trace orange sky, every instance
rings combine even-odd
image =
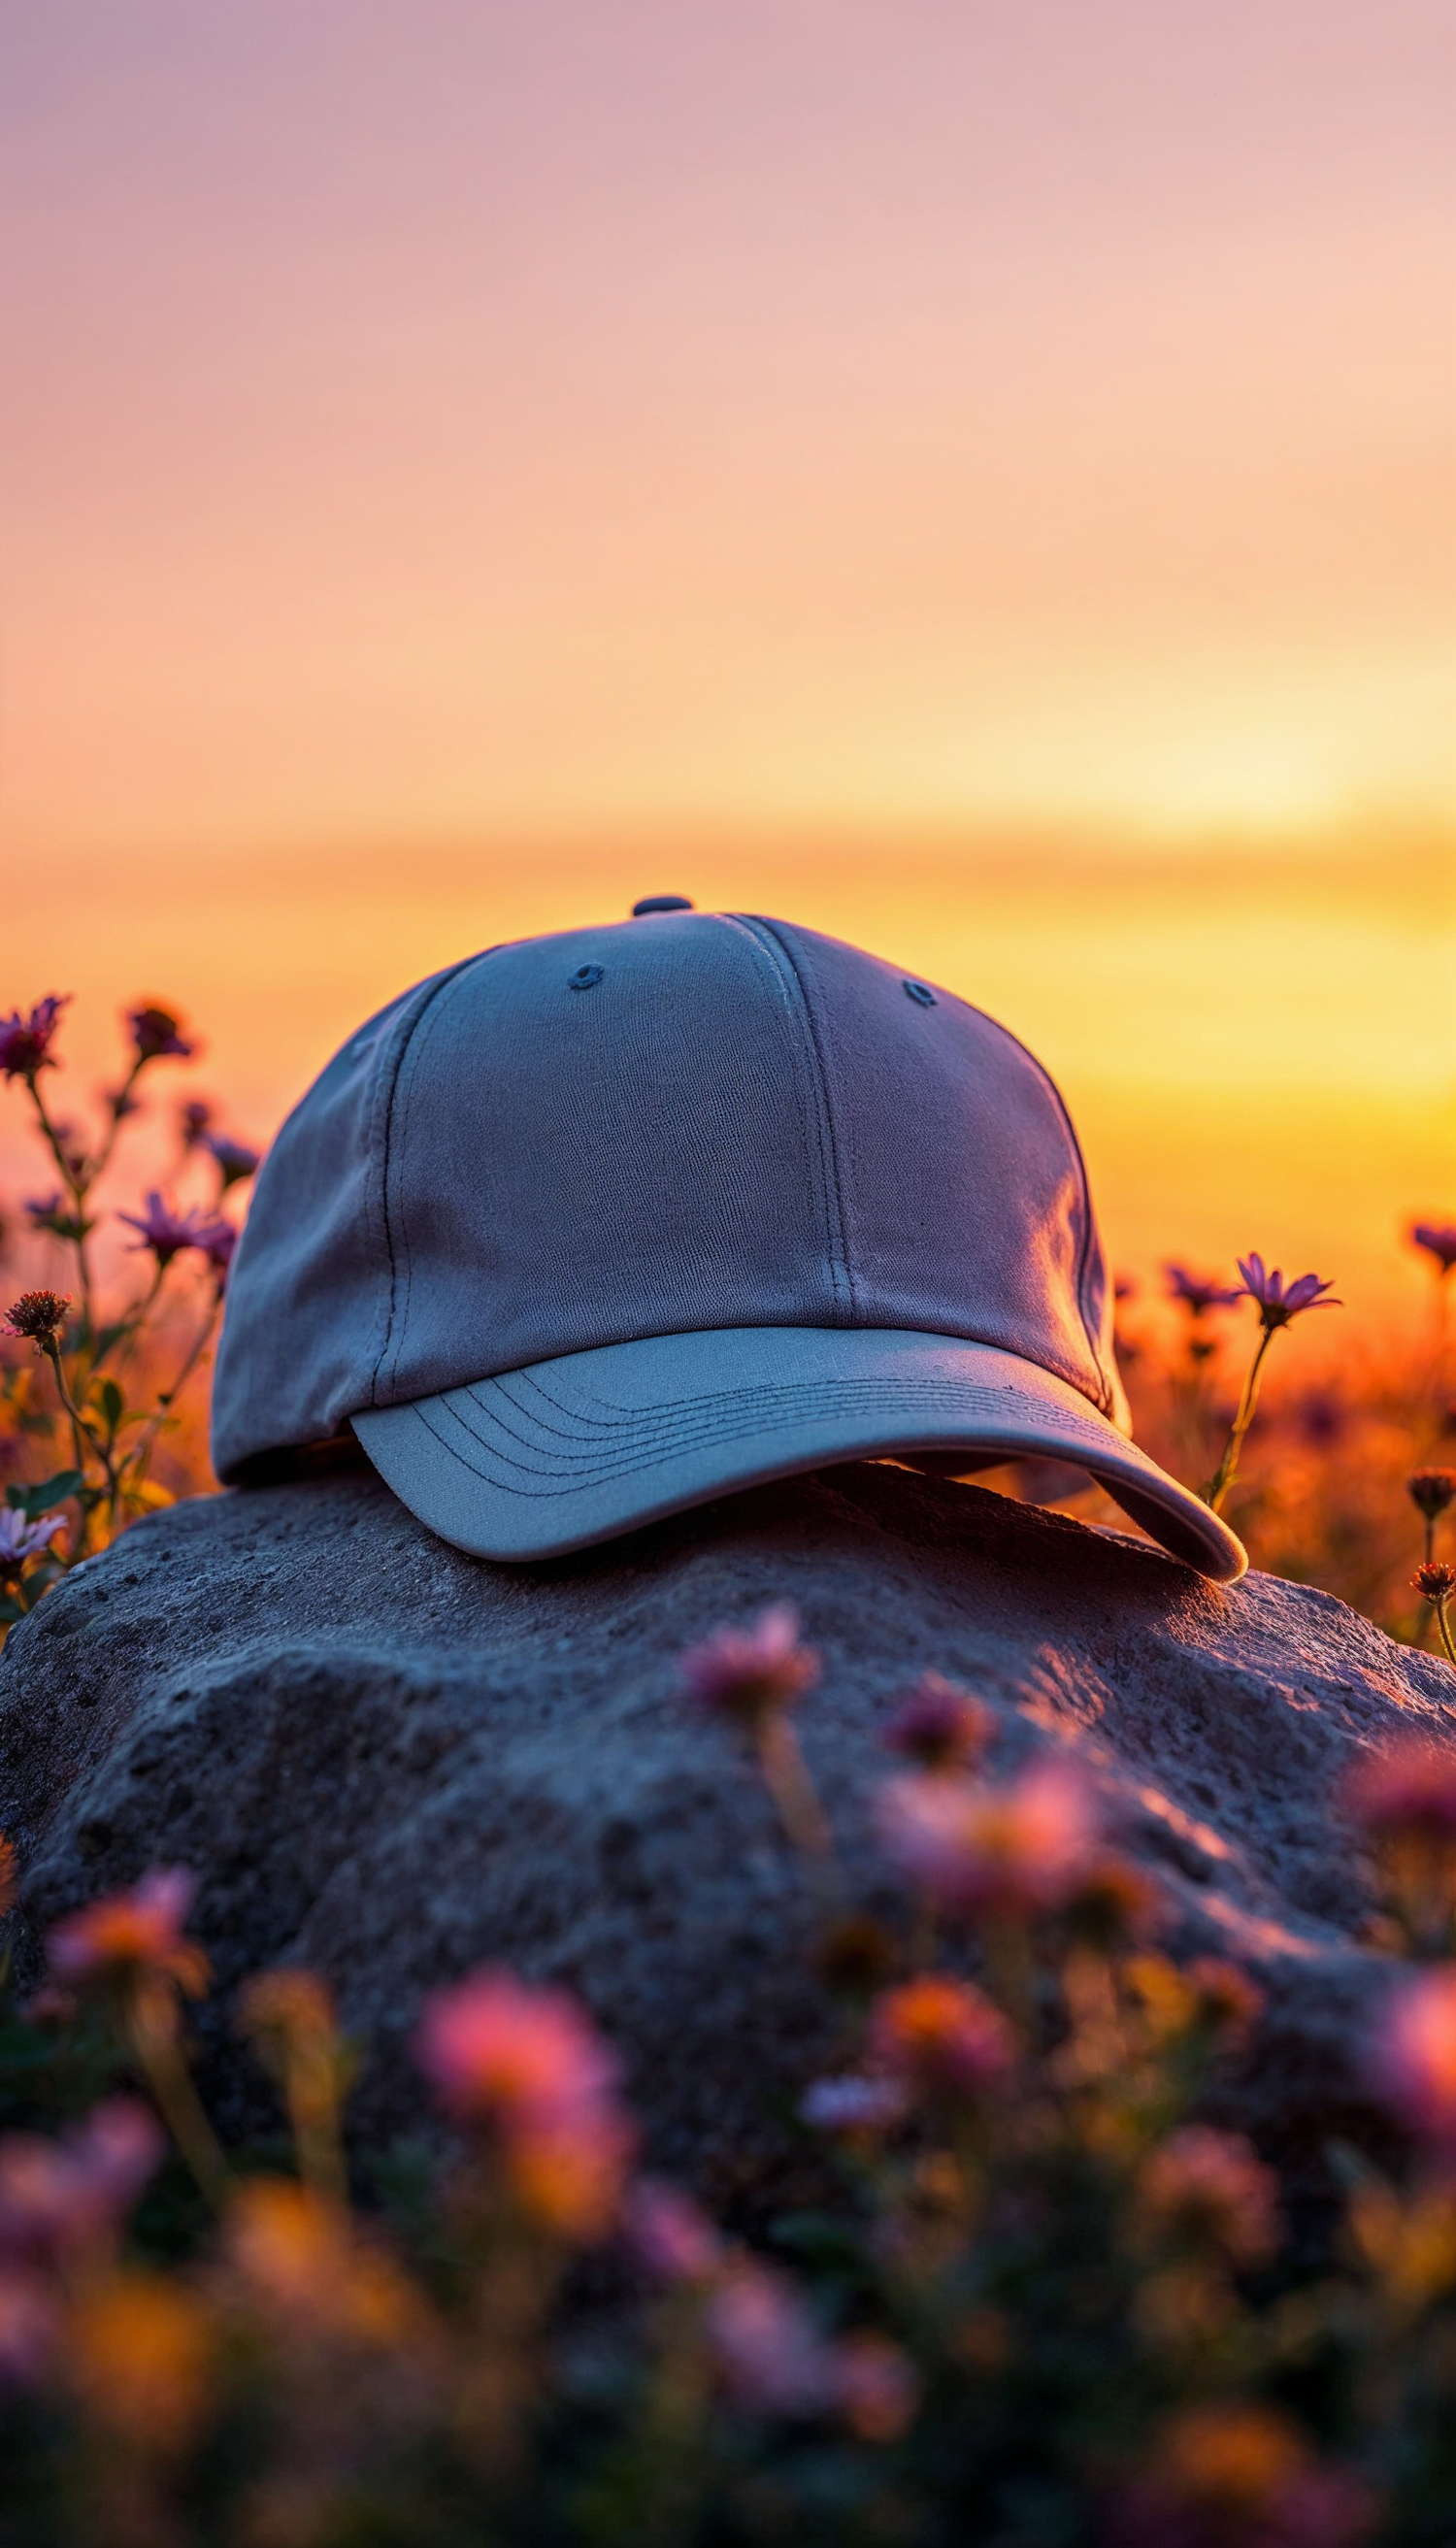
[[[795,913],[956,983],[1029,1038],[1068,1085],[1119,1248],[1336,1250],[1377,1293],[1400,1215],[1453,1206],[1456,511],[1451,14],[1445,0],[0,0],[0,840],[8,913],[0,1003],[74,984],[100,1016],[141,986],[187,999],[213,1026],[212,1071],[259,1133],[363,1009],[465,945],[624,905],[653,885]]]

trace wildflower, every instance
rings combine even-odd
[[[0,2136],[0,2254],[42,2262],[113,2235],[164,2156],[164,2138],[147,2108],[133,2098],[112,2097],[97,2105],[83,2123],[54,2140],[20,2131]]]
[[[196,1890],[193,1876],[183,1869],[150,1871],[133,1890],[115,1893],[68,1916],[51,1931],[48,1944],[51,1969],[63,1980],[78,1981],[142,1974],[167,1980],[193,1998],[202,1995],[211,1971],[204,1950],[182,1935],[181,1926]]]
[[[1372,2069],[1376,2084],[1387,2101],[1418,2137],[1456,2155],[1456,1967],[1440,1964],[1402,1984],[1390,2000],[1372,2051]]]
[[[972,1985],[927,1973],[885,1994],[875,2006],[870,2031],[870,2050],[876,2065],[906,2087],[933,2097],[975,2097],[1000,2080],[1012,2065],[1013,2048],[1009,2027],[993,2004]]]
[[[118,1125],[141,1111],[141,1101],[133,1094],[129,1085],[124,1084],[118,1088],[102,1090],[102,1099],[114,1123]]]
[[[137,2270],[119,2273],[86,2295],[69,2316],[66,2363],[67,2377],[91,2418],[135,2444],[167,2453],[180,2449],[196,2431],[210,2401],[213,2324],[205,2306],[178,2277]]]
[[[148,1249],[154,1254],[159,1272],[165,1269],[179,1252],[192,1247],[208,1252],[218,1226],[193,1208],[180,1213],[153,1189],[146,1194],[142,1215],[119,1214],[118,1218],[141,1233],[131,1252]]]
[[[3,1320],[4,1329],[13,1336],[34,1341],[42,1352],[53,1346],[57,1332],[63,1326],[71,1305],[70,1295],[60,1295],[48,1290],[38,1290],[25,1293],[10,1307]]]
[[[1456,1588],[1456,1567],[1440,1560],[1421,1563],[1410,1580],[1412,1585],[1434,1607],[1439,1635],[1448,1659],[1456,1666],[1456,1647],[1447,1618],[1447,1606]]]
[[[723,2383],[734,2401],[758,2412],[793,2416],[812,2416],[826,2412],[835,2404],[838,2385],[835,2352],[818,2332],[786,2278],[773,2269],[748,2259],[736,2262],[714,2288],[705,2317],[706,2333]]]
[[[72,995],[48,995],[25,1017],[18,1010],[0,1022],[0,1072],[9,1080],[20,1076],[32,1082],[42,1068],[57,1066],[50,1046],[59,1024],[60,1013]]]
[[[920,2402],[920,2384],[913,2366],[900,2346],[872,2330],[860,2330],[842,2339],[833,2349],[837,2408],[848,2427],[864,2441],[886,2443],[897,2439],[913,2419]]]
[[[71,1209],[66,1198],[58,1191],[47,1196],[26,1199],[22,1206],[35,1232],[52,1234],[70,1243],[76,1243],[87,1235],[92,1225],[82,1213]]]
[[[654,2279],[671,2285],[705,2284],[720,2271],[726,2254],[715,2227],[691,2198],[673,2186],[642,2178],[632,2190],[625,2213],[628,2237],[637,2260]]]
[[[1240,1967],[1221,1957],[1207,1956],[1193,1959],[1184,1976],[1194,1995],[1193,2015],[1196,2024],[1234,2046],[1247,2037],[1264,2009],[1265,1995]]]
[[[34,2381],[44,2371],[53,2353],[59,2333],[59,2315],[56,2293],[50,2279],[31,2266],[0,2266],[0,2385]]]
[[[1344,1795],[1350,1809],[1374,1840],[1385,1842],[1416,1839],[1449,1852],[1456,1847],[1456,1756],[1416,1737],[1408,1737],[1364,1758],[1346,1781]]]
[[[680,1667],[684,1693],[704,1711],[756,1728],[767,1717],[789,1706],[820,1678],[821,1664],[816,1651],[798,1643],[798,1616],[790,1603],[777,1603],[764,1610],[750,1631],[725,1627],[683,1655]]]
[[[1094,1860],[1067,1898],[1065,1909],[1072,1931],[1085,1946],[1105,1955],[1135,1939],[1152,1934],[1160,1925],[1166,1900],[1154,1880],[1129,1862],[1111,1855]]]
[[[331,1995],[321,1978],[304,1968],[284,1968],[252,1976],[239,1995],[238,2024],[251,2039],[258,2057],[283,2091],[302,2170],[311,2182],[342,2200],[347,2182],[338,2130],[340,2106],[353,2076],[353,2056],[340,2035]]]
[[[1375,2510],[1367,2489],[1356,2477],[1318,2461],[1300,2431],[1282,2412],[1255,2402],[1237,2400],[1190,2407],[1174,2416],[1164,2430],[1146,2475],[1128,2491],[1122,2535],[1140,2548],[1232,2548],[1236,2540],[1246,2548],[1349,2548],[1370,2529]]]
[[[1239,1287],[1224,1287],[1211,1279],[1195,1276],[1181,1264],[1170,1262],[1164,1265],[1167,1297],[1186,1307],[1193,1320],[1198,1321],[1214,1309],[1233,1306],[1243,1295]]]
[[[248,1145],[225,1136],[211,1134],[204,1137],[203,1145],[211,1154],[220,1171],[224,1193],[235,1183],[244,1181],[253,1175],[259,1163],[260,1153]]]
[[[276,2318],[284,2333],[322,2333],[387,2346],[425,2332],[425,2316],[419,2294],[387,2254],[360,2236],[343,2205],[293,2179],[258,2175],[233,2189],[227,2221],[227,2258],[249,2296]]]
[[[1241,1291],[1259,1306],[1261,1325],[1267,1333],[1290,1322],[1295,1317],[1315,1307],[1342,1306],[1337,1300],[1323,1298],[1332,1291],[1330,1283],[1310,1272],[1298,1278],[1286,1288],[1280,1269],[1265,1269],[1261,1256],[1254,1251],[1248,1258],[1236,1260],[1242,1281]]]
[[[891,1865],[948,1910],[1000,1918],[1058,1908],[1075,1889],[1093,1857],[1098,1829],[1095,1800],[1087,1781],[1066,1763],[1041,1760],[999,1786],[949,1774],[913,1774],[892,1781],[880,1793],[878,1819],[880,1842]]]
[[[811,2084],[800,2101],[799,2112],[803,2121],[815,2129],[846,2135],[882,2132],[901,2120],[906,2109],[903,2088],[893,2079],[854,2074],[819,2079]]]
[[[239,1236],[238,1230],[225,1219],[219,1218],[209,1224],[193,1244],[198,1246],[215,1275],[220,1293],[224,1289]]]
[[[526,2212],[546,2227],[575,2237],[598,2236],[611,2223],[632,2138],[629,2122],[615,2099],[618,2064],[574,1999],[563,1990],[527,1986],[503,1970],[488,1969],[427,2000],[416,2040],[416,2056],[447,2108],[458,2120],[487,2127],[495,2136],[507,2181]]]
[[[1411,1243],[1429,1254],[1435,1261],[1438,1281],[1443,1281],[1456,1265],[1456,1225],[1415,1224],[1410,1229],[1410,1236]],[[3,1049],[3,1029],[0,1029],[0,1049]]]
[[[141,1004],[126,1013],[126,1022],[131,1034],[138,1065],[162,1057],[192,1058],[198,1046],[181,1032],[181,1021],[174,1013],[157,1004]]]
[[[1280,1269],[1266,1269],[1261,1256],[1253,1252],[1237,1261],[1244,1294],[1256,1302],[1259,1310],[1259,1338],[1230,1426],[1226,1446],[1215,1474],[1203,1492],[1210,1508],[1217,1513],[1235,1478],[1241,1448],[1257,1408],[1263,1362],[1274,1335],[1298,1316],[1317,1307],[1341,1306],[1329,1295],[1330,1284],[1313,1273],[1304,1274],[1286,1287]]]
[[[216,1109],[209,1100],[198,1098],[192,1098],[183,1102],[178,1110],[178,1121],[182,1146],[187,1152],[195,1149],[203,1140],[214,1121]]]
[[[1456,1500],[1456,1471],[1443,1468],[1424,1468],[1412,1473],[1407,1480],[1408,1493],[1418,1510],[1427,1521],[1432,1522]]]
[[[1456,1471],[1444,1468],[1421,1468],[1411,1474],[1407,1481],[1408,1493],[1424,1520],[1424,1562],[1429,1565],[1434,1559],[1435,1523],[1456,1498]]]
[[[1144,2225],[1156,2234],[1195,2248],[1213,2250],[1241,2268],[1263,2261],[1278,2248],[1280,2227],[1277,2182],[1245,2138],[1197,2124],[1182,2128],[1152,2153],[1142,2170],[1138,2191],[1139,2209]]]
[[[996,1727],[993,1712],[981,1701],[934,1672],[929,1672],[902,1697],[881,1738],[886,1747],[907,1757],[928,1770],[969,1767],[984,1752]]]
[[[64,1515],[52,1515],[31,1523],[18,1508],[7,1506],[0,1509],[0,1585],[12,1585],[17,1582],[26,1563],[46,1550],[54,1538],[68,1528]]]

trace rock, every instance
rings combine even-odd
[[[204,2015],[208,2085],[229,2130],[253,2128],[271,2109],[229,2023],[229,1993],[248,1970],[290,1959],[323,1970],[369,2053],[355,2109],[366,2137],[418,2123],[423,2106],[407,2048],[422,1992],[490,1957],[577,1987],[622,2051],[653,2160],[722,2199],[765,2168],[786,2166],[785,2100],[832,2051],[829,2022],[800,1953],[808,1912],[756,1776],[718,1728],[690,1719],[675,1699],[675,1658],[710,1628],[787,1596],[826,1658],[823,1685],[802,1708],[804,1745],[857,1879],[881,1887],[868,1835],[868,1796],[887,1766],[874,1737],[892,1694],[928,1666],[971,1684],[1000,1712],[999,1762],[1063,1743],[1093,1768],[1123,1847],[1155,1869],[1168,1895],[1173,1951],[1229,1953],[1258,1972],[1271,2002],[1257,2056],[1232,2094],[1238,2120],[1288,2156],[1335,2127],[1354,2128],[1352,2048],[1383,1966],[1358,1941],[1371,1908],[1355,1844],[1332,1793],[1354,1753],[1413,1724],[1453,1742],[1456,1675],[1313,1590],[1258,1575],[1218,1591],[1139,1541],[887,1467],[863,1464],[752,1492],[578,1557],[516,1570],[471,1560],[432,1538],[369,1473],[191,1502],[147,1520],[71,1575],[12,1636],[0,1662],[0,1821],[21,1851],[31,1940],[64,1910],[158,1865],[186,1865],[200,1877],[194,1926],[213,1954],[221,1989]]]

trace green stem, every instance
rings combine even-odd
[[[222,2209],[228,2182],[228,2165],[199,2098],[194,2081],[178,2048],[173,2026],[156,2027],[139,2008],[131,2011],[124,2027],[125,2042],[138,2065],[179,2151],[206,2201],[215,2212]]]
[[[1256,1410],[1263,1361],[1276,1329],[1267,1326],[1261,1334],[1223,1455],[1213,1478],[1204,1492],[1204,1501],[1217,1513],[1236,1477],[1238,1460],[1243,1441]]]
[[[1453,1639],[1448,1617],[1448,1595],[1435,1604],[1436,1619],[1441,1642],[1448,1660],[1456,1667],[1456,1644]]]

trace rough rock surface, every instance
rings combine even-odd
[[[674,1697],[676,1656],[709,1629],[786,1595],[825,1654],[824,1684],[803,1709],[804,1742],[854,1870],[875,1884],[866,1803],[886,1765],[874,1735],[894,1691],[931,1665],[984,1692],[1002,1714],[999,1760],[1065,1743],[1096,1771],[1123,1845],[1158,1871],[1172,1904],[1174,1950],[1230,1952],[1258,1971],[1270,1993],[1269,2019],[1234,2111],[1287,2154],[1349,2116],[1352,2048],[1381,1965],[1358,1942],[1369,1908],[1356,1847],[1331,1792],[1356,1750],[1415,1724],[1456,1743],[1456,1672],[1397,1645],[1327,1595],[1259,1575],[1220,1592],[1138,1542],[883,1466],[860,1465],[754,1492],[576,1558],[515,1570],[467,1559],[434,1539],[367,1473],[192,1502],[140,1523],[111,1552],[77,1569],[13,1635],[0,1663],[0,1822],[21,1849],[30,1935],[69,1907],[157,1864],[188,1865],[201,1879],[194,1925],[212,1949],[222,1990],[208,2012],[210,2085],[235,2127],[266,2110],[228,2021],[230,1988],[245,1971],[290,1958],[322,1968],[370,2051],[358,2103],[364,2131],[383,2135],[420,2111],[407,2044],[422,1991],[488,1957],[575,1984],[622,2050],[653,2157],[723,2197],[782,2139],[784,2097],[825,2055],[825,2021],[795,1943],[806,1923],[800,1892],[754,1775],[717,1728],[687,1718]]]

